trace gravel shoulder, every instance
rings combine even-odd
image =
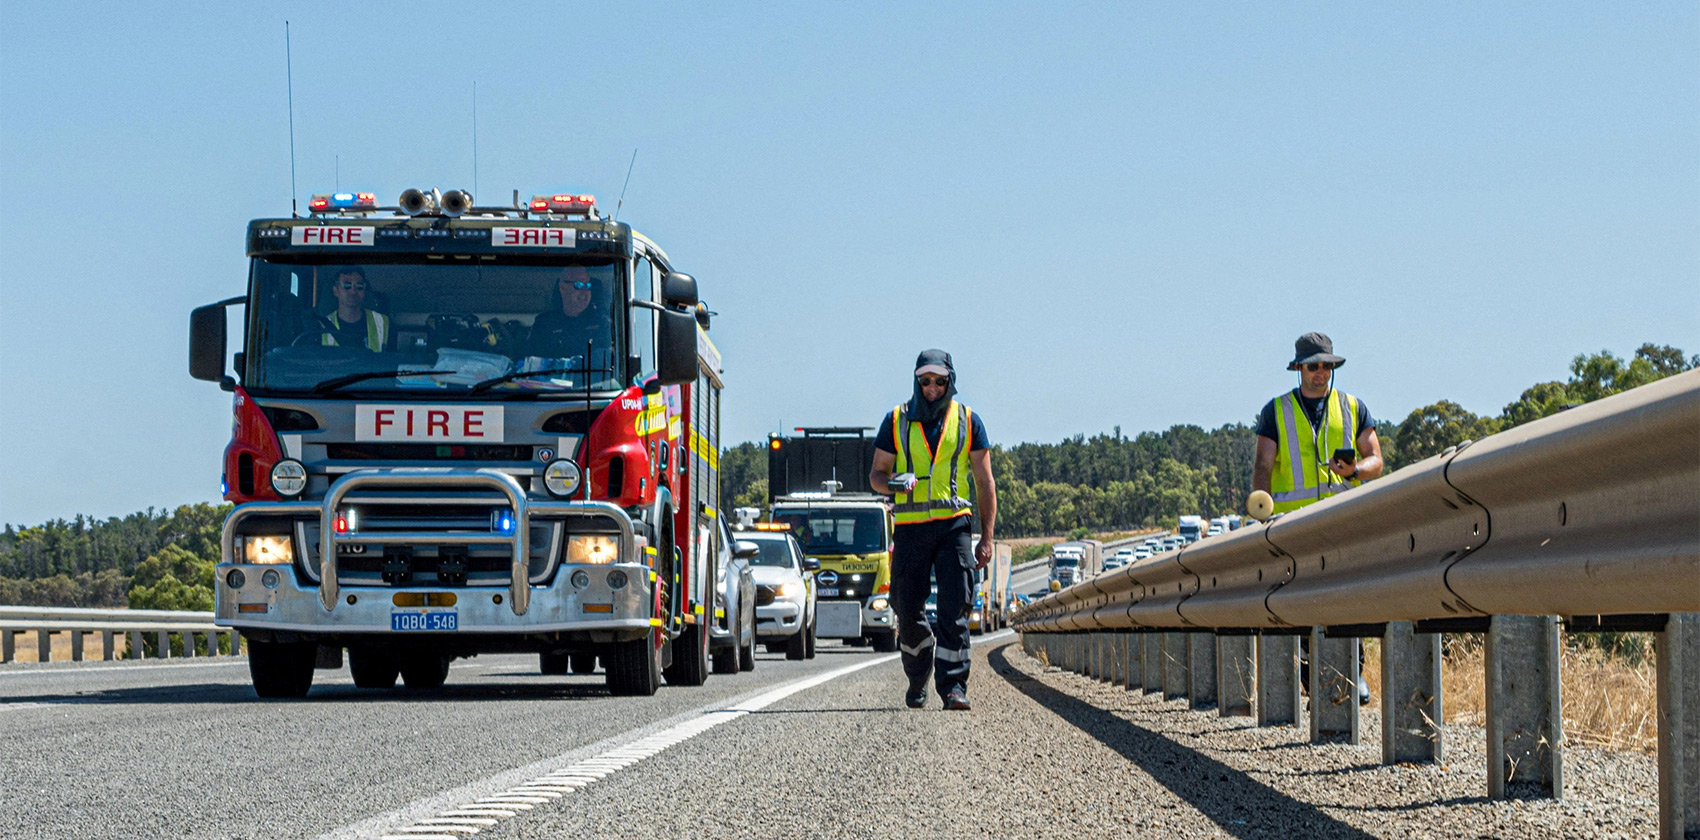
[[[1311,746],[1303,729],[1257,728],[1249,718],[1227,718],[1043,666],[1007,637],[976,648],[971,713],[944,713],[934,697],[921,712],[901,707],[902,678],[895,661],[857,672],[707,732],[544,808],[485,831],[480,837],[750,837],[805,836],[828,838],[1047,837],[1313,838],[1644,837],[1656,835],[1656,771],[1651,757],[1571,747],[1566,753],[1566,799],[1486,801],[1484,737],[1480,728],[1448,726],[1444,766],[1380,766],[1378,720],[1366,709],[1362,744]],[[720,783],[701,784],[705,772]]]

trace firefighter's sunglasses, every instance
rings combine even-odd
[[[1300,366],[1304,371],[1313,373],[1323,369],[1332,370],[1337,366],[1333,363],[1306,363]]]
[[[918,384],[924,387],[944,387],[948,386],[949,382],[948,378],[927,376],[917,377]]]

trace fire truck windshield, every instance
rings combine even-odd
[[[292,263],[255,259],[252,266],[244,386],[258,391],[380,391],[398,396],[409,393],[431,396],[476,393],[485,396],[618,390],[625,360],[624,293],[624,273],[616,263],[560,265],[460,261],[452,258],[425,262]]]

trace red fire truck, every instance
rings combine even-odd
[[[224,497],[236,505],[225,524],[215,590],[217,624],[238,628],[247,640],[253,685],[262,697],[303,696],[317,667],[340,667],[344,650],[356,685],[369,688],[440,686],[453,659],[488,652],[537,652],[544,673],[591,673],[600,663],[613,694],[652,695],[661,683],[700,685],[709,673],[709,630],[720,546],[718,453],[721,365],[693,277],[678,272],[654,241],[601,214],[589,194],[544,194],[510,206],[480,207],[464,191],[407,190],[393,208],[365,192],[314,195],[308,216],[251,221],[247,294],[195,309],[191,317],[190,374],[234,393],[233,435],[223,459]],[[242,309],[240,350],[227,356],[227,311]]]

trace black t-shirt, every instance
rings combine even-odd
[[[990,448],[990,442],[979,412],[973,411],[971,415],[971,426],[969,442],[969,451],[977,451]],[[884,416],[874,439],[876,449],[895,454],[893,441],[892,414],[888,411]],[[930,423],[922,423],[922,430],[930,447],[936,448],[941,437],[945,417],[942,413]]]
[[[1256,435],[1279,441],[1276,399],[1272,399],[1262,408],[1256,430]],[[1310,421],[1313,429],[1318,428],[1323,420],[1322,413],[1326,397],[1316,398],[1308,398],[1295,389],[1300,405]],[[1366,404],[1360,397],[1357,401],[1356,422],[1355,427],[1359,435],[1365,428],[1373,428],[1374,423]]]
[[[526,347],[527,355],[557,358],[568,358],[585,355],[587,342],[593,342],[595,354],[605,353],[611,345],[611,321],[593,305],[576,316],[568,316],[558,310],[544,312],[535,318]]]
[[[370,349],[367,343],[368,335],[367,316],[364,310],[358,320],[352,323],[346,322],[342,320],[339,312],[333,310],[330,314],[328,320],[336,327],[335,338],[339,346],[363,349]]]

